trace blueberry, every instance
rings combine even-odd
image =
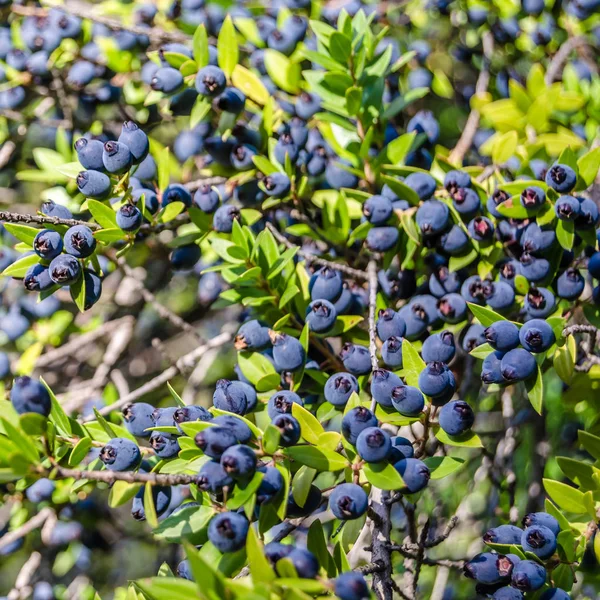
[[[11,369],[10,360],[8,356],[5,352],[0,352],[0,380],[6,379],[11,373]]]
[[[467,315],[467,304],[463,297],[457,293],[452,293],[446,295],[437,302],[438,313],[444,322],[449,323],[458,323],[464,320]]]
[[[285,414],[276,416],[271,423],[280,431],[280,445],[285,447],[294,446],[299,441],[301,433],[300,424],[293,416]]]
[[[523,325],[519,332],[519,339],[522,346],[530,352],[535,353],[543,352],[549,349],[555,342],[555,335],[553,329],[545,320],[539,319],[532,319]]]
[[[450,213],[447,205],[437,200],[428,200],[421,205],[417,210],[416,217],[416,222],[424,236],[431,236],[436,235],[445,230],[449,222],[450,217]]]
[[[501,361],[504,355],[503,352],[496,351],[491,353],[484,359],[482,367],[481,376],[482,381],[486,384],[501,383],[505,383],[505,381],[501,371]]]
[[[529,560],[521,560],[514,568],[512,572],[511,581],[512,586],[524,592],[530,592],[541,588],[544,584],[546,580],[546,571],[544,567],[533,561]]]
[[[137,124],[132,121],[125,121],[123,125],[121,133],[118,139],[119,144],[125,145],[129,150],[133,158],[133,163],[138,164],[148,156],[149,150],[149,139],[145,132],[140,129]]]
[[[220,426],[208,427],[200,431],[195,437],[195,443],[207,456],[219,461],[223,453],[230,447],[235,445],[239,442],[233,432],[229,428]]]
[[[538,282],[546,278],[550,271],[550,265],[549,261],[543,258],[537,258],[526,252],[524,252],[521,257],[520,262],[520,273],[527,279],[532,282]]]
[[[303,400],[295,392],[288,390],[281,390],[272,395],[269,400],[267,406],[268,415],[273,420],[277,415],[284,414],[292,414],[292,405],[295,403],[303,407],[304,403]]]
[[[64,236],[64,244],[66,252],[77,258],[86,258],[92,254],[96,247],[96,241],[90,228],[84,225],[77,225],[67,230]]]
[[[227,83],[225,73],[219,67],[208,65],[200,69],[196,77],[195,84],[197,92],[201,95],[211,97],[211,98],[220,95],[225,89]]]
[[[426,363],[438,361],[448,363],[453,359],[456,351],[454,336],[450,331],[445,330],[438,334],[431,335],[424,341],[421,353],[423,359]]]
[[[49,276],[54,283],[60,285],[69,285],[75,282],[80,275],[81,271],[80,263],[72,255],[61,254],[52,260],[49,266]]]
[[[576,219],[576,227],[583,229],[592,229],[597,226],[600,216],[600,212],[596,204],[591,198],[578,198],[580,203],[579,214]]]
[[[472,219],[481,209],[481,201],[476,191],[471,188],[460,188],[452,194],[453,204],[457,212],[465,219]]]
[[[477,555],[465,564],[464,569],[464,574],[468,577],[477,581],[485,585],[493,585],[501,583],[507,583],[515,567],[509,558],[494,553],[486,552]]]
[[[201,256],[201,252],[200,247],[194,243],[175,248],[171,253],[169,259],[171,267],[175,271],[187,271],[193,268],[194,266],[199,260]]]
[[[396,369],[402,368],[403,363],[402,356],[402,337],[390,336],[383,344],[381,350],[381,355],[384,362],[387,366]]]
[[[441,429],[445,431],[448,435],[455,436],[463,434],[471,428],[475,420],[475,416],[471,407],[465,402],[461,400],[452,401],[442,407],[439,416],[439,422]]]
[[[487,242],[491,241],[494,235],[495,228],[492,222],[489,218],[482,216],[477,216],[469,222],[468,227],[469,233],[474,240],[478,242]]]
[[[462,253],[468,244],[469,243],[469,239],[467,235],[461,227],[457,225],[453,225],[448,232],[442,235],[439,241],[440,248],[446,253],[452,256]]]
[[[374,227],[368,231],[366,241],[367,247],[374,252],[385,252],[395,247],[399,238],[399,231],[396,227],[390,226],[384,227]]]
[[[520,274],[520,262],[515,259],[510,259],[503,262],[499,269],[499,280],[510,285],[511,287],[515,288],[515,279],[516,275]]]
[[[406,438],[399,436],[395,436],[391,438],[391,449],[388,458],[391,462],[397,462],[403,459],[413,458],[414,454],[414,449],[412,443]]]
[[[54,526],[50,533],[50,539],[48,545],[51,546],[64,546],[80,538],[83,532],[83,527],[80,523],[71,521],[67,522],[63,521],[58,521]]]
[[[240,444],[246,444],[252,439],[253,435],[249,426],[240,418],[233,415],[220,415],[211,420],[213,424],[225,427],[231,431]],[[200,420],[206,420],[205,418]]]
[[[193,574],[188,560],[182,560],[177,566],[176,571],[176,575],[181,578],[191,581],[195,581],[194,580]]]
[[[400,377],[387,370],[381,369],[373,370],[370,389],[372,396],[380,406],[392,407],[392,393],[393,389],[404,385]]]
[[[163,191],[162,200],[162,205],[165,206],[173,202],[182,202],[186,207],[190,207],[192,204],[192,198],[191,194],[184,185],[175,183],[170,185]]]
[[[257,463],[256,455],[250,447],[240,444],[229,447],[222,455],[220,461],[221,465],[230,477],[237,481],[242,480],[247,480],[253,477],[256,469]]]
[[[545,318],[553,312],[555,307],[555,300],[554,296],[550,290],[541,287],[537,288],[531,287],[525,297],[524,307],[528,316],[536,318]]]
[[[406,324],[400,315],[390,308],[384,310],[380,310],[376,325],[377,335],[382,341],[386,341],[390,337],[394,336],[399,338],[403,337],[406,331]]]
[[[378,422],[376,418],[370,410],[363,406],[359,406],[350,410],[343,416],[341,428],[342,433],[346,440],[352,445],[356,445],[359,434],[367,429],[372,429],[376,428]]]
[[[157,431],[152,431],[149,442],[151,447],[153,448],[157,456],[164,459],[172,457],[179,453],[180,447],[177,437],[171,434]]]
[[[523,530],[517,526],[506,524],[488,530],[483,536],[484,543],[489,544],[521,545],[521,538]]]
[[[183,434],[183,430],[180,428],[180,424],[195,421],[209,421],[213,419],[213,417],[211,413],[203,407],[199,406],[187,406],[183,407],[179,407],[173,414],[173,421],[179,432]]]
[[[124,407],[122,412],[127,430],[133,435],[137,437],[149,437],[151,433],[148,429],[155,426],[153,418],[154,407],[146,403],[137,403],[133,404],[129,404]]]
[[[257,155],[257,150],[252,146],[245,144],[239,144],[233,147],[230,157],[230,160],[233,168],[238,172],[247,171],[254,168],[254,164],[252,158]]]
[[[512,587],[508,586],[504,586],[496,590],[491,597],[494,600],[523,600],[524,598],[523,594],[518,590]]]
[[[365,514],[368,504],[368,495],[359,484],[352,483],[345,483],[335,487],[329,499],[329,506],[335,517],[341,520],[351,520],[356,519]]]
[[[250,390],[246,388],[244,383],[237,381],[230,381],[225,379],[217,380],[216,388],[213,397],[213,404],[217,409],[226,411],[241,415],[246,414],[249,409],[249,400],[253,400],[253,396],[249,397]]]
[[[550,558],[556,550],[557,542],[555,534],[548,528],[542,525],[534,525],[525,529],[522,533],[520,541],[522,547],[525,552],[531,552],[543,560]]]
[[[343,372],[332,375],[327,381],[324,387],[324,395],[326,400],[335,406],[341,407],[346,405],[352,393],[359,393],[359,388],[358,383],[353,374]]]
[[[46,260],[51,260],[62,253],[63,245],[63,240],[60,234],[53,230],[45,229],[37,233],[33,242],[33,248],[37,255]]]
[[[133,232],[139,229],[143,220],[143,216],[140,210],[132,204],[123,204],[116,213],[116,224],[125,232]]]
[[[220,233],[231,233],[233,226],[233,220],[239,220],[240,216],[241,216],[240,209],[235,206],[226,204],[221,206],[215,211],[213,219],[213,226],[214,230]]]
[[[515,291],[511,285],[502,281],[488,282],[485,293],[487,305],[496,311],[503,312],[512,307],[515,300]]]
[[[504,320],[500,320],[493,323],[488,327],[486,328],[484,333],[486,341],[496,350],[502,352],[506,352],[515,348],[519,345],[519,328],[512,322]]]
[[[552,588],[543,592],[539,599],[540,600],[571,600],[571,596],[563,590],[559,588]]]
[[[224,512],[214,517],[211,521],[208,528],[208,538],[213,545],[222,553],[227,553],[234,552],[243,548],[246,542],[249,526],[248,520],[241,514],[233,512]]]
[[[350,571],[348,571],[339,575],[334,581],[334,594],[341,600],[367,600],[371,597],[368,586],[362,574]]]
[[[440,298],[449,293],[455,293],[460,291],[461,285],[461,280],[460,275],[456,272],[452,272],[445,266],[441,266],[432,273],[429,279],[429,289],[430,293],[438,298]]]
[[[91,198],[101,200],[108,198],[111,190],[111,181],[107,175],[99,171],[90,169],[90,170],[80,172],[77,176],[76,181],[79,192],[88,198]]]
[[[86,169],[90,169],[100,171],[104,171],[104,164],[102,158],[104,147],[103,143],[101,141],[93,139],[88,139],[83,137],[78,139],[75,144],[75,148],[79,162]]]
[[[394,468],[399,472],[404,482],[404,486],[401,491],[410,494],[417,493],[426,487],[430,478],[430,471],[426,464],[422,461],[414,458],[407,458],[399,461],[394,464]]]
[[[337,316],[334,306],[328,300],[314,300],[307,306],[305,319],[311,331],[318,333],[323,333],[332,329],[335,324]]]
[[[378,427],[368,427],[360,432],[356,440],[356,449],[361,458],[367,462],[373,463],[382,462],[389,454],[391,446],[391,442],[389,434]]]
[[[44,581],[39,581],[41,582],[36,583],[33,589],[33,593],[30,600],[55,600],[55,597],[52,585],[48,582]]]
[[[528,209],[536,208],[540,206],[544,203],[546,199],[546,195],[543,189],[536,186],[532,186],[524,189],[521,193],[520,197],[520,201],[522,206]]]
[[[133,163],[133,156],[128,146],[120,142],[109,141],[104,144],[102,159],[105,169],[109,172],[115,174],[122,174],[129,170],[129,169]]]
[[[184,79],[179,70],[169,66],[170,67],[159,67],[154,73],[150,81],[150,85],[153,90],[162,92],[169,94],[177,92],[183,85]]]
[[[428,315],[426,311],[425,306],[418,301],[412,300],[409,304],[405,305],[399,312],[400,317],[403,319],[406,325],[406,330],[404,335],[409,341],[413,341],[421,337],[427,328],[429,321]]]
[[[214,213],[220,203],[220,198],[218,192],[213,188],[207,185],[201,185],[195,193],[193,199],[193,204],[205,213]]]
[[[446,395],[450,389],[455,387],[454,375],[447,365],[439,361],[435,361],[427,364],[425,368],[420,373],[418,381],[419,388],[422,393],[433,398],[437,398]]]
[[[30,486],[27,489],[25,493],[28,500],[36,504],[50,499],[56,487],[55,482],[47,478],[41,478],[36,481]]]
[[[371,370],[371,359],[369,349],[364,346],[347,342],[344,344],[340,353],[340,356],[347,371],[354,375],[361,375],[369,373]]]
[[[452,195],[457,192],[461,188],[471,188],[471,180],[470,176],[467,172],[460,170],[452,170],[447,172],[444,179],[444,188]]]
[[[216,104],[219,109],[225,112],[233,114],[239,114],[244,109],[246,98],[242,92],[236,88],[232,87],[227,87],[216,99]]]
[[[414,417],[420,414],[424,408],[425,400],[423,395],[420,390],[415,387],[402,385],[395,387],[392,391],[391,397],[393,406],[398,412],[404,416]]]
[[[306,92],[301,92],[299,96],[296,98],[295,107],[296,115],[302,119],[308,120],[321,109],[321,100],[317,94]]]
[[[431,111],[421,110],[416,113],[409,121],[407,125],[407,133],[415,132],[426,136],[429,143],[434,144],[438,140],[440,132],[440,126],[437,120]],[[410,71],[408,75],[408,81],[410,89],[415,89],[421,87],[430,87],[432,79],[431,73],[425,69],[420,68]],[[420,199],[426,199],[432,196],[433,192],[428,195]]]
[[[577,176],[574,170],[569,166],[556,163],[546,172],[545,183],[554,190],[562,194],[569,193],[574,188],[577,181]]]
[[[295,547],[290,544],[285,544],[277,542],[270,542],[264,545],[264,552],[266,557],[273,566],[275,566],[279,560],[287,557]]]
[[[140,181],[147,182],[153,181],[157,175],[157,168],[156,163],[153,158],[149,153],[137,166],[135,173],[135,175]]]
[[[489,282],[484,282],[478,275],[474,275],[467,278],[462,284],[460,293],[467,302],[478,304],[484,304],[489,287]]]
[[[275,499],[284,486],[284,481],[280,471],[275,467],[267,466],[269,467],[259,467],[258,470],[264,473],[263,478],[257,491],[257,503],[260,505],[268,503]]]
[[[436,190],[437,184],[434,178],[427,173],[417,172],[408,174],[403,183],[415,191],[421,200],[427,200],[432,197]]]
[[[267,46],[270,48],[287,56],[291,55],[297,44],[297,39],[291,32],[283,31],[276,29],[270,33],[267,38]]]
[[[506,353],[501,360],[500,369],[503,379],[511,383],[524,380],[533,375],[537,370],[537,363],[534,356],[528,351],[522,348],[516,348]]]
[[[572,196],[564,195],[557,200],[555,204],[555,211],[556,215],[560,220],[569,221],[574,221],[579,216],[580,210],[580,202]]]
[[[237,350],[244,350],[248,349],[253,350],[261,350],[272,344],[269,335],[269,329],[257,320],[250,320],[243,324],[238,331],[235,340],[235,346]]]
[[[269,332],[273,346],[273,355],[275,366],[278,372],[286,371],[291,372],[297,371],[303,366],[306,356],[305,350],[299,340],[284,333]]]
[[[388,198],[382,195],[375,195],[367,199],[363,206],[363,213],[369,222],[373,225],[383,225],[393,215],[393,210],[392,201]]]
[[[41,210],[42,214],[48,216],[55,217],[63,219],[69,219],[73,218],[72,213],[65,207],[51,200],[47,200],[42,203]]]
[[[347,160],[332,161],[334,160],[328,162],[325,172],[325,178],[327,183],[334,189],[349,188],[354,189],[358,184],[358,178],[355,174],[348,171],[340,165],[350,166]]]
[[[524,251],[533,254],[542,253],[550,248],[556,239],[556,235],[553,230],[547,231],[542,230],[537,223],[531,223],[524,230],[520,239],[520,244]]]
[[[219,462],[212,460],[203,464],[198,474],[198,478],[197,480],[199,489],[205,492],[210,492],[214,494],[221,493],[224,487],[228,487],[233,485],[234,481]]]
[[[137,444],[126,438],[112,438],[100,451],[99,457],[109,471],[127,471],[136,469],[141,464],[141,453]]]
[[[523,527],[528,528],[534,526],[542,526],[550,529],[557,537],[561,530],[559,523],[556,518],[549,514],[544,512],[539,512],[535,513],[528,513],[523,519]]]

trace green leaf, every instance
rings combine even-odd
[[[278,428],[271,424],[269,424],[266,428],[262,439],[264,451],[268,454],[271,455],[276,452],[277,448],[279,447],[280,437],[280,432]]]
[[[276,579],[275,571],[266,557],[262,543],[258,538],[253,527],[250,527],[246,541],[246,550],[253,583],[270,583]]]
[[[124,239],[125,239],[126,235],[120,228],[116,227],[115,228],[105,229],[99,230],[94,232],[94,238],[102,242],[110,243]]]
[[[220,30],[217,43],[218,57],[218,63],[221,69],[230,77],[233,72],[235,67],[238,63],[239,57],[239,51],[237,37],[234,25],[230,15],[228,14],[223,23]]]
[[[471,448],[481,448],[483,445],[478,435],[471,431],[469,431],[457,436],[451,436],[442,429],[438,425],[434,425],[433,427],[436,438],[444,444],[451,446]]]
[[[316,469],[311,468],[303,465],[298,469],[293,478],[291,487],[292,491],[292,495],[294,500],[298,506],[303,507],[305,504],[313,481],[317,473]]]
[[[299,404],[293,402],[292,407],[292,414],[298,421],[300,425],[302,437],[308,442],[317,445],[320,435],[324,433],[324,428],[314,415]]]
[[[557,346],[553,359],[553,365],[558,376],[566,383],[570,383],[574,372],[576,353],[576,343],[573,336],[569,336],[566,343],[562,346]]]
[[[277,373],[274,366],[265,356],[258,352],[240,352],[238,355],[238,364],[243,374],[252,384],[257,384],[263,377]]]
[[[340,471],[348,466],[348,460],[336,452],[322,450],[316,447],[310,446],[296,446],[285,449],[285,454],[291,459],[303,465],[305,465],[320,471]]]
[[[301,68],[298,63],[294,63],[287,57],[281,53],[269,48],[264,51],[264,64],[269,76],[278,87],[287,92],[293,94],[298,93],[301,77]]]
[[[600,460],[600,437],[594,435],[588,432],[579,429],[578,434],[579,441],[586,451],[593,456],[595,460]]]
[[[30,254],[19,259],[7,267],[0,275],[5,276],[11,276],[17,278],[23,278],[32,266],[40,262],[40,258],[35,254]]]
[[[266,157],[259,155],[254,155],[252,158],[254,164],[260,171],[266,175],[269,175],[274,173],[279,172],[279,169],[269,161]]]
[[[537,374],[535,379],[526,381],[526,385],[528,397],[531,404],[538,414],[542,415],[543,391],[543,378],[539,364],[537,367]]]
[[[581,514],[586,512],[586,508],[584,500],[584,494],[579,490],[563,483],[549,479],[543,478],[543,484],[548,495],[556,505],[567,512]]]
[[[157,169],[158,188],[163,190],[169,185],[170,177],[170,153],[169,148],[165,148],[160,151],[156,157]]]
[[[352,51],[350,39],[338,31],[334,31],[329,38],[329,50],[331,57],[341,64],[346,65],[348,64],[348,60]]]
[[[160,222],[165,223],[169,222],[176,218],[185,208],[184,202],[176,201],[168,204],[161,212],[159,216]]]
[[[492,152],[492,159],[494,164],[501,165],[507,162],[515,153],[518,143],[518,136],[517,131],[511,130],[498,137],[494,145]]]
[[[461,469],[465,463],[465,460],[461,458],[456,458],[448,456],[440,457],[431,457],[424,459],[425,464],[429,467],[431,474],[431,479],[441,479]]]
[[[85,457],[92,446],[92,441],[89,437],[84,437],[79,440],[72,450],[69,459],[69,466],[74,467],[80,464]]]
[[[503,320],[507,320],[503,316],[488,308],[472,303],[467,303],[472,313],[479,321],[484,327],[487,327],[498,321]]]
[[[402,352],[404,375],[406,383],[411,386],[418,387],[418,381],[420,373],[424,370],[426,366],[425,363],[413,345],[405,338],[402,342]]]
[[[4,223],[4,228],[11,234],[15,237],[29,246],[32,246],[34,240],[36,236],[41,230],[36,228],[20,224],[10,223]]]
[[[88,209],[98,224],[107,229],[111,229],[117,227],[116,218],[116,214],[111,206],[92,199],[87,199],[87,205]]]
[[[242,483],[238,482],[235,487],[233,495],[227,500],[227,508],[231,510],[236,510],[245,505],[248,501],[256,492],[261,483],[264,476],[264,473],[257,471],[249,482],[245,483],[242,488]]]
[[[258,76],[241,65],[236,65],[231,76],[231,78],[233,85],[242,91],[246,96],[259,105],[264,106],[267,102],[270,96],[268,91]]]
[[[154,600],[189,600],[198,596],[198,588],[195,583],[181,578],[169,577],[155,577],[136,581],[135,585],[139,588],[146,598]],[[204,594],[201,596],[203,600],[214,600],[213,596]]]
[[[208,65],[209,63],[209,48],[207,32],[204,24],[200,24],[195,30],[193,40],[193,56],[199,70]]]
[[[5,418],[1,418],[0,420],[3,430],[10,441],[20,452],[27,461],[33,463],[37,463],[39,459],[39,455],[33,439],[22,430],[17,428]]]
[[[474,348],[469,354],[474,357],[481,359],[485,359],[490,353],[494,351],[491,345],[487,343],[484,343]]]
[[[158,520],[155,505],[154,496],[153,492],[154,486],[147,484],[144,487],[143,503],[144,507],[144,511],[148,524],[155,530],[158,526]]]
[[[567,221],[559,219],[556,226],[556,236],[558,241],[562,248],[566,250],[571,250],[573,246],[574,242],[575,234],[575,223],[572,221]]]
[[[589,152],[582,156],[577,162],[577,167],[579,172],[579,176],[584,182],[587,188],[594,182],[600,168],[600,148],[594,148]]]
[[[52,391],[42,377],[40,377],[40,382],[46,387],[51,399],[51,406],[50,419],[56,426],[58,431],[62,435],[70,436],[72,431],[71,425],[68,417]]]
[[[394,164],[401,164],[409,152],[414,142],[416,136],[415,132],[402,135],[389,143],[386,150],[388,159]]]
[[[400,473],[396,470],[392,464],[380,463],[364,463],[363,472],[367,480],[374,486],[383,490],[399,490],[404,489],[405,485]]]
[[[190,116],[190,129],[194,128],[201,122],[205,119],[210,112],[212,106],[209,100],[201,96],[198,96],[191,111]]]
[[[80,312],[84,312],[85,310],[86,297],[85,280],[83,273],[80,273],[76,281],[69,286],[70,295]]]
[[[214,508],[210,505],[197,506],[186,508],[185,505],[182,509],[173,514],[160,523],[153,533],[157,537],[166,541],[175,543],[179,542],[183,539],[189,538],[198,534],[206,529],[215,512]]]

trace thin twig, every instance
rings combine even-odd
[[[480,113],[476,109],[472,109],[469,115],[461,135],[456,145],[449,155],[449,163],[462,165],[464,156],[471,146],[480,121]],[[486,32],[483,36],[482,40],[483,48],[483,64],[476,83],[476,95],[484,94],[487,90],[489,84],[490,76],[489,67],[493,51],[493,38],[490,32]]]
[[[33,552],[21,568],[17,576],[14,587],[9,593],[7,597],[8,600],[18,600],[29,597],[31,593],[31,588],[30,584],[38,569],[41,563],[41,554],[38,552]]]
[[[378,599],[379,600],[392,600],[393,596],[392,577],[392,565],[390,553],[388,548],[391,531],[391,510],[385,499],[388,493],[376,488],[372,489],[370,507],[372,527],[372,535],[371,558],[372,562],[381,564],[383,569],[374,573],[372,587]]]
[[[52,508],[46,507],[18,528],[3,535],[0,539],[0,550],[8,546],[17,540],[25,536],[32,531],[41,527],[51,515],[55,514]]]
[[[373,371],[377,370],[379,366],[377,356],[376,333],[376,322],[375,324],[378,285],[377,272],[377,262],[373,259],[369,261],[367,269],[369,300],[369,315],[368,319],[369,339],[369,350],[371,362],[371,366]],[[374,397],[371,403],[371,411],[374,412],[376,407],[376,402]]]
[[[367,276],[365,272],[347,266],[343,264],[337,263],[323,259],[309,252],[299,249],[297,254],[308,262],[327,267],[339,271],[359,280],[366,280]],[[282,243],[288,248],[293,248],[297,247],[288,240],[270,223],[266,221],[266,226],[271,232],[278,242]]]
[[[221,346],[232,340],[234,334],[230,331],[224,331],[204,344],[178,359],[176,363],[143,385],[117,401],[100,409],[100,414],[105,415],[126,405],[138,400],[147,394],[159,388],[186,368],[193,366],[196,362],[207,350]],[[95,419],[94,414],[80,419],[83,422],[91,421]]]
[[[545,78],[546,85],[550,85],[557,79],[562,72],[564,66],[571,52],[579,47],[590,45],[587,38],[583,36],[570,37],[564,44],[563,43],[552,59],[546,71]]]
[[[429,541],[425,541],[424,548],[432,548],[437,546],[444,542],[450,535],[460,520],[457,516],[453,516],[448,523],[443,533],[432,540]]]
[[[185,187],[190,191],[195,191],[200,188],[204,186],[214,186],[219,185],[227,181],[227,177],[217,176],[211,177],[205,177],[194,180],[185,184]]]

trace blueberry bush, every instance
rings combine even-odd
[[[454,599],[537,600],[594,599],[600,596],[600,247],[600,2],[596,0],[271,0],[79,1],[0,0],[0,387],[0,593],[10,600],[165,600]]]

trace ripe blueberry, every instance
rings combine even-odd
[[[367,462],[374,463],[383,461],[389,454],[391,446],[391,442],[389,434],[378,427],[369,427],[360,432],[356,440],[356,449],[361,458]]]
[[[46,260],[51,260],[61,254],[63,247],[63,240],[61,234],[53,230],[45,229],[37,233],[33,242],[33,248],[37,255]]]
[[[448,363],[453,359],[456,351],[454,336],[450,331],[445,330],[440,333],[431,335],[424,341],[421,353],[423,359],[426,363],[438,361]]]
[[[548,528],[542,525],[534,525],[526,528],[522,533],[521,540],[521,545],[524,551],[531,552],[543,560],[547,559],[554,554],[557,546],[557,542],[555,534]]]
[[[324,395],[326,400],[335,406],[341,407],[346,405],[350,397],[354,392],[358,393],[359,389],[358,383],[354,375],[347,373],[338,373],[330,376],[324,387]]]
[[[305,319],[311,331],[318,333],[323,333],[330,330],[334,327],[336,321],[337,315],[335,308],[332,303],[327,300],[314,300],[307,306]]]
[[[410,494],[417,493],[426,487],[430,478],[430,471],[426,464],[422,461],[414,458],[407,458],[399,461],[394,464],[394,468],[399,472],[404,482],[404,486],[401,491]]]
[[[369,373],[371,370],[371,360],[369,350],[364,346],[347,342],[343,346],[340,355],[345,368],[353,375],[361,375]]]
[[[349,520],[358,518],[366,512],[368,504],[368,496],[360,485],[353,483],[345,483],[335,487],[329,499],[329,506],[335,517],[341,520]]]
[[[366,600],[371,597],[368,586],[362,574],[350,571],[338,575],[334,582],[334,594],[341,600]]]
[[[445,431],[448,435],[454,436],[462,434],[470,429],[474,423],[475,417],[473,410],[466,402],[460,400],[450,402],[442,407],[439,416],[439,422],[441,429]]]
[[[543,352],[549,349],[555,342],[555,335],[553,329],[545,320],[539,319],[532,319],[523,325],[519,332],[519,339],[522,346],[530,352],[535,353]]]
[[[403,363],[402,358],[402,337],[390,336],[383,344],[381,350],[381,355],[384,362],[388,367],[397,368],[402,368]]]
[[[489,544],[521,545],[521,538],[523,530],[517,526],[506,524],[488,530],[483,536],[484,543]]]
[[[295,392],[288,390],[281,390],[272,395],[269,400],[267,406],[268,415],[272,419],[281,414],[292,414],[292,406],[294,402],[301,406],[305,405],[303,401]]]
[[[279,372],[285,371],[292,372],[299,370],[304,364],[306,356],[305,350],[299,340],[284,333],[277,333],[271,330],[269,333],[273,346],[273,357],[276,369]]]
[[[220,552],[225,553],[234,552],[244,547],[249,527],[248,520],[242,514],[231,512],[225,512],[214,517],[211,521],[208,528],[208,537],[211,542]]]
[[[229,428],[220,426],[214,427],[207,427],[196,434],[195,439],[196,444],[207,456],[219,461],[223,453],[230,447],[236,445],[238,441],[234,433]]]
[[[212,460],[203,464],[198,474],[197,482],[199,489],[205,492],[210,492],[214,494],[220,494],[224,487],[228,487],[233,485],[234,481],[219,462]]]
[[[393,336],[401,338],[405,335],[406,329],[406,324],[400,315],[391,308],[387,308],[384,310],[380,310],[378,319],[376,325],[377,334],[380,340],[385,341],[390,337]]]
[[[373,370],[370,388],[372,396],[380,406],[390,407],[393,405],[392,400],[392,392],[394,388],[403,386],[404,384],[401,379],[397,375],[390,371],[382,369]]]
[[[528,351],[522,348],[516,348],[508,352],[502,357],[500,365],[500,370],[505,381],[512,383],[518,381],[524,380],[533,375],[537,370],[537,363],[534,356]]]
[[[523,592],[529,592],[534,591],[542,587],[546,580],[546,571],[544,567],[533,561],[529,560],[523,560],[514,566],[512,573],[511,580],[512,586]]]
[[[543,526],[549,529],[557,536],[561,531],[559,523],[556,518],[549,514],[544,512],[539,512],[535,513],[528,513],[523,519],[523,527],[528,528],[534,526]]]
[[[370,410],[362,406],[357,406],[349,411],[343,416],[341,430],[344,437],[351,445],[356,445],[359,434],[369,428],[376,428],[378,422],[377,419]]]
[[[284,414],[276,416],[271,423],[280,431],[280,445],[284,447],[294,446],[299,441],[301,433],[300,425],[296,418],[290,415]]]
[[[142,224],[143,216],[140,210],[132,204],[125,204],[118,209],[116,216],[116,221],[118,226],[125,232],[133,232],[138,230]]]
[[[227,474],[235,480],[246,480],[252,478],[255,472],[257,464],[256,454],[250,447],[239,444],[227,448],[221,457],[220,462]]]
[[[133,163],[133,156],[128,146],[123,143],[111,141],[109,141],[104,144],[102,159],[105,168],[109,173],[118,174],[122,174],[129,170],[129,169]]]
[[[501,583],[507,583],[514,570],[514,566],[509,558],[493,553],[488,552],[479,554],[465,564],[464,569],[464,574],[468,577],[477,581],[485,585],[493,585]]]
[[[570,192],[575,186],[577,180],[577,176],[575,172],[570,166],[556,163],[548,170],[545,179],[545,183],[554,190],[562,194]]]
[[[423,395],[420,390],[415,387],[402,385],[394,388],[391,395],[392,403],[393,407],[401,414],[404,416],[416,416],[420,414],[424,408],[425,400]]]
[[[66,252],[77,258],[85,258],[91,255],[94,251],[96,247],[96,241],[90,228],[84,225],[77,225],[67,230],[64,237],[64,244]]]
[[[141,453],[138,445],[126,438],[112,438],[100,451],[99,457],[109,471],[127,471],[135,469],[141,464]]]

